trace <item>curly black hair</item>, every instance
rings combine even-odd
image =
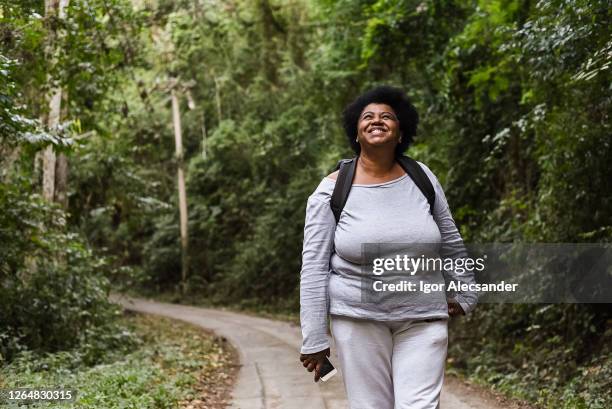
[[[401,154],[410,146],[416,133],[419,117],[415,108],[407,96],[401,89],[388,86],[379,86],[365,92],[348,105],[346,107],[343,112],[343,125],[346,135],[353,150],[359,155],[361,148],[359,143],[355,140],[357,136],[359,118],[365,107],[372,103],[377,103],[386,104],[392,107],[399,121],[400,129],[402,136],[402,141],[396,146],[396,154]]]

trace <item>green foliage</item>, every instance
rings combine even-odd
[[[503,392],[537,403],[546,408],[607,408],[610,404],[610,399],[604,391],[610,387],[609,373],[612,367],[610,349],[612,333],[607,322],[611,318],[606,305],[488,305],[480,307],[473,315],[460,321],[455,321],[449,333],[449,358],[454,369],[461,372],[474,381],[490,385]]]
[[[0,314],[3,318],[0,328],[0,358],[10,361],[16,353],[23,350],[44,351],[60,351],[80,346],[82,353],[82,359],[87,362],[96,362],[101,351],[119,346],[127,341],[113,322],[119,310],[107,300],[109,284],[104,276],[105,264],[103,259],[95,258],[90,250],[77,235],[65,231],[66,215],[59,209],[46,203],[36,196],[23,193],[15,187],[0,184],[0,204],[4,210],[0,216],[0,242],[2,246],[2,256],[0,263]]]
[[[138,64],[137,53],[140,25],[142,21],[142,15],[135,13],[130,2],[125,0],[70,1],[64,17],[44,16],[44,2],[40,0],[36,2],[19,2],[12,4],[0,3],[0,19],[3,35],[1,45],[4,55],[18,62],[14,74],[16,82],[20,85],[20,102],[27,105],[33,117],[43,117],[48,110],[47,95],[54,87],[60,87],[71,97],[65,99],[69,107],[63,107],[68,115],[78,119],[83,126],[89,129],[97,127],[91,111],[105,99],[107,92],[117,85],[123,69],[130,65]]]
[[[0,388],[17,387],[48,388],[51,384],[77,389],[77,398],[74,406],[82,409],[91,408],[139,408],[163,409],[179,407],[179,403],[196,394],[196,383],[200,376],[207,376],[207,387],[219,386],[219,375],[226,371],[230,360],[229,351],[219,340],[185,323],[171,323],[167,320],[157,317],[136,316],[121,320],[121,325],[128,326],[138,341],[127,349],[108,350],[100,365],[90,366],[81,361],[78,351],[53,353],[41,356],[30,353],[23,353],[9,365],[0,367]],[[36,408],[56,408],[56,403],[39,403]]]
[[[17,61],[9,59],[0,52],[0,143],[0,153],[3,155],[0,158],[0,166],[5,161],[5,157],[11,149],[20,144],[23,146],[40,146],[50,143],[57,146],[69,145],[69,140],[48,133],[43,130],[39,122],[27,116],[28,114],[24,107],[19,105],[16,101],[20,94],[17,88],[15,77],[15,72],[18,66]]]
[[[10,73],[13,67],[13,62],[4,56],[0,54],[0,130],[0,136],[3,140],[7,140],[21,134],[28,125],[27,121],[19,115],[13,101],[14,95],[16,92],[16,85],[12,79]]]
[[[605,157],[610,158],[609,127],[606,118],[610,102],[605,90],[605,75],[595,75],[587,81],[576,81],[571,78],[587,78],[575,72],[606,47],[610,27],[604,27],[609,14],[603,3],[567,2],[560,7],[556,2],[542,2],[533,7],[493,7],[494,1],[481,9],[469,20],[461,34],[452,40],[447,51],[447,74],[443,90],[450,103],[448,112],[455,117],[455,132],[463,137],[451,139],[448,154],[458,158],[450,170],[450,200],[462,204],[458,219],[469,239],[496,240],[577,241],[605,239],[607,233],[599,227],[610,224],[609,201],[610,168],[604,165]],[[460,180],[471,180],[467,188]],[[474,209],[489,210],[478,214]]]
[[[107,349],[120,348],[130,340],[115,323],[118,310],[107,301],[110,285],[108,278],[113,270],[107,258],[94,254],[91,247],[70,222],[70,214],[44,201],[35,193],[39,176],[34,163],[38,161],[38,153],[48,145],[69,156],[79,153],[84,138],[97,130],[97,114],[91,111],[95,103],[101,105],[109,100],[108,93],[121,76],[122,68],[127,64],[137,65],[137,61],[132,56],[139,33],[139,19],[128,1],[71,1],[64,19],[57,16],[44,16],[44,1],[0,2],[0,151],[2,155],[0,178],[0,203],[3,209],[0,220],[0,314],[3,318],[0,327],[0,359],[10,360],[23,351],[55,351],[75,349],[80,355],[80,360],[89,364],[97,362]],[[42,125],[46,120],[49,94],[56,88],[63,89],[62,120],[57,129],[47,129]]]

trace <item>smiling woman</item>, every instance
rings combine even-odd
[[[308,200],[304,233],[303,256],[300,287],[300,314],[303,338],[300,360],[309,371],[315,371],[315,381],[319,379],[319,372],[330,351],[327,333],[329,314],[331,318],[331,333],[334,338],[350,408],[390,409],[395,408],[438,409],[447,350],[447,318],[471,312],[477,302],[474,293],[458,291],[455,296],[447,300],[442,292],[440,302],[424,304],[407,299],[391,308],[382,302],[370,302],[361,296],[363,243],[435,243],[443,257],[463,257],[461,238],[450,213],[441,185],[431,171],[423,164],[402,156],[414,137],[418,120],[417,112],[403,91],[389,87],[378,87],[359,97],[344,110],[344,129],[357,157],[351,160],[351,173],[346,172],[347,166],[323,179]],[[336,184],[343,192],[348,185],[349,193],[337,207]],[[430,281],[443,284],[446,278],[446,272],[435,272]],[[421,183],[424,178],[427,182],[427,190]],[[473,276],[463,278],[468,282],[473,281]]]
[[[389,142],[392,137],[396,138],[395,152],[400,154],[406,150],[412,142],[415,135],[419,120],[418,114],[414,106],[402,91],[388,86],[382,86],[373,89],[359,97],[345,108],[343,115],[343,125],[346,135],[353,150],[359,155],[362,149],[359,138],[360,133],[364,135],[363,127],[377,125],[382,128],[387,128]]]

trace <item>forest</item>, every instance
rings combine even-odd
[[[353,157],[342,130],[342,108],[362,92],[382,83],[402,88],[409,95],[421,116],[417,136],[407,154],[428,165],[441,182],[464,241],[471,243],[610,243],[612,239],[612,92],[612,7],[604,0],[0,0],[0,369],[36,372],[36,364],[67,353],[84,368],[109,360],[108,354],[135,349],[139,342],[121,321],[119,309],[107,297],[116,292],[257,311],[293,313],[299,310],[299,281],[306,199],[341,158]],[[450,327],[449,371],[542,408],[612,408],[612,311],[607,304],[505,304],[485,304]]]

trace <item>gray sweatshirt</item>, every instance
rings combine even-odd
[[[436,196],[433,218],[429,211],[429,203],[410,177],[406,175],[388,182],[366,185],[354,183],[337,226],[330,205],[330,200],[336,181],[325,177],[307,201],[302,260],[300,291],[300,316],[303,339],[301,353],[313,353],[329,348],[328,330],[328,313],[358,318],[386,321],[448,317],[446,303],[437,305],[424,305],[417,303],[393,304],[392,309],[384,303],[363,302],[362,291],[363,265],[362,243],[440,243],[439,252],[440,257],[463,257],[465,253],[457,252],[457,248],[462,248],[462,240],[450,212],[442,187],[433,173],[424,164],[420,163],[435,188]],[[459,292],[454,296],[467,314],[476,306],[477,294],[468,292]],[[457,275],[452,272],[443,272],[448,278],[466,283],[474,283],[474,274]],[[438,281],[445,282],[441,276]]]

